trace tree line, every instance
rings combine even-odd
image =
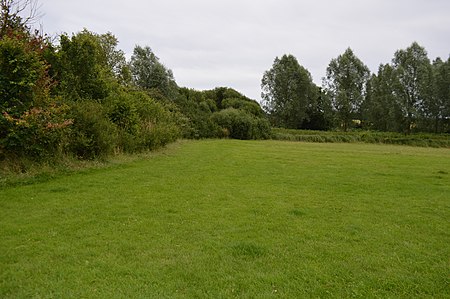
[[[406,49],[396,51],[391,63],[379,65],[378,74],[371,74],[368,67],[358,58],[350,48],[336,58],[331,60],[327,68],[322,87],[315,85],[308,70],[299,64],[298,60],[292,55],[285,55],[275,59],[272,68],[265,72],[261,82],[263,105],[273,126],[296,129],[313,129],[320,130],[361,128],[375,130],[409,133],[418,132],[450,133],[450,57],[444,62],[440,57],[431,62],[424,47],[415,42]]]
[[[231,88],[224,87],[203,91],[179,87],[174,78],[172,71],[163,64],[150,47],[137,45],[129,61],[118,47],[118,40],[112,33],[98,34],[85,29],[75,34],[62,34],[54,41],[41,32],[31,30],[27,18],[20,17],[25,7],[37,3],[31,0],[1,0],[0,40],[0,159],[27,159],[38,160],[69,156],[84,159],[98,158],[116,152],[135,152],[160,147],[179,138],[193,138],[226,137],[244,139],[260,139],[270,137],[270,125],[260,105]]]

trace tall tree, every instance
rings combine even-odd
[[[125,53],[121,50],[117,48],[118,44],[118,39],[111,33],[109,32],[105,34],[96,35],[104,54],[106,57],[106,62],[109,69],[115,77],[121,84],[125,85],[129,85],[131,82],[131,72],[128,64],[125,57]]]
[[[167,97],[171,98],[176,88],[176,84],[171,70],[167,68],[160,62],[158,57],[153,52],[150,47],[146,46],[147,47],[135,46],[130,65],[132,76],[135,84],[140,88],[149,90],[154,88],[158,89]]]
[[[405,132],[410,133],[412,128],[416,125],[418,120],[423,114],[423,109],[426,105],[426,101],[431,100],[432,94],[432,71],[430,62],[425,49],[415,42],[405,50],[398,50],[395,54],[392,62],[399,82],[396,86],[396,98],[402,110],[404,122],[404,128]]]
[[[71,37],[64,34],[60,38],[60,45],[58,53],[59,57],[58,62],[54,67],[58,69],[55,71],[58,75],[57,79],[60,81],[59,87],[63,95],[74,100],[85,99],[92,99],[96,100],[105,98],[109,94],[108,85],[112,79],[112,73],[108,65],[107,56],[103,49],[97,34],[84,30]]]
[[[353,118],[358,116],[360,112],[360,108],[365,96],[365,88],[370,75],[370,72],[368,68],[353,52],[349,47],[343,54],[334,59],[332,59],[326,71],[326,78],[324,78],[324,88],[331,97],[333,106],[337,113],[338,118],[344,131],[347,130]]]
[[[434,61],[432,66],[433,72],[433,94],[425,100],[425,110],[428,116],[432,119],[434,132],[437,133],[443,129],[442,123],[446,119],[450,119],[450,58],[446,61],[442,61],[442,59],[438,58]]]
[[[290,128],[300,128],[303,122],[308,118],[307,110],[311,99],[317,98],[317,88],[313,83],[310,73],[298,63],[297,59],[292,55],[284,55],[280,58],[276,57],[273,64],[272,68],[265,72],[263,77],[261,86],[262,90],[263,107],[270,116],[272,123],[276,126],[280,126]]]
[[[378,71],[377,75],[372,75],[371,79],[368,82],[367,92],[365,101],[366,115],[368,121],[372,128],[383,131],[395,131],[402,130],[401,119],[401,110],[396,100],[394,91],[395,89],[395,85],[399,82],[391,65],[387,64],[385,65],[380,65]]]

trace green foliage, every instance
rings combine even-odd
[[[28,26],[33,20],[34,14],[36,11],[36,0],[0,0],[0,39],[4,38],[4,37],[13,32],[22,32],[24,33],[28,31]],[[25,10],[29,11],[30,15],[24,19],[21,15]]]
[[[109,32],[105,34],[94,34],[98,41],[106,58],[106,62],[108,69],[114,76],[119,83],[126,86],[130,85],[132,80],[131,76],[131,72],[128,64],[125,57],[125,53],[121,50],[117,49],[118,43],[118,39],[111,33]]]
[[[343,54],[334,59],[332,59],[326,71],[326,77],[324,80],[324,84],[327,92],[331,98],[333,106],[337,114],[338,119],[344,131],[347,131],[351,123],[352,119],[359,119],[361,111],[361,106],[364,100],[366,84],[370,76],[370,72],[368,68],[359,58],[355,56],[352,50],[349,47]]]
[[[252,139],[251,136],[252,120],[251,116],[246,113],[233,108],[222,110],[213,114],[212,119],[222,130],[224,137],[229,137],[237,139]]]
[[[184,138],[206,138],[217,137],[218,126],[210,119],[213,112],[217,111],[218,109],[214,100],[205,97],[205,92],[198,91],[193,89],[183,88],[179,88],[179,96],[175,97],[175,102],[188,121],[187,125],[184,129],[183,134]]]
[[[172,108],[170,104],[166,104],[155,101],[144,93],[140,92],[136,93],[132,94],[139,120],[138,134],[141,148],[150,149],[156,149],[176,140],[181,136],[181,128],[184,122],[183,117],[178,111],[171,111]]]
[[[252,128],[252,139],[269,139],[271,135],[271,126],[269,121],[265,118],[255,118],[253,119]]]
[[[331,103],[331,98],[324,92],[319,88],[314,87],[313,90],[314,91],[311,95],[310,101],[306,111],[307,113],[307,118],[303,120],[301,127],[302,129],[313,130],[329,130],[335,127],[333,122],[334,116]]]
[[[67,141],[67,135],[70,131],[71,120],[66,117],[68,107],[49,96],[50,88],[53,83],[47,73],[48,65],[44,58],[44,53],[48,46],[48,42],[41,36],[30,33],[24,28],[9,29],[1,36],[0,43],[0,155],[7,159],[30,159],[39,161],[60,156],[64,153]]]
[[[38,96],[46,93],[47,84],[46,65],[41,56],[41,42],[36,38],[28,37],[26,34],[18,32],[4,37],[0,41],[0,109],[17,116],[30,109],[36,101]]]
[[[108,117],[106,108],[98,102],[87,100],[82,101],[78,101],[71,106],[71,117],[73,120],[73,125],[70,146],[70,152],[82,159],[88,159],[101,158],[113,153],[114,150],[118,141],[118,136],[117,127]]]
[[[222,105],[222,101],[226,99],[234,98],[247,100],[252,101],[237,91],[231,88],[223,87],[217,87],[217,88],[210,90],[206,90],[201,93],[205,97],[203,98],[214,100],[216,109],[225,109]]]
[[[242,97],[240,98],[228,98],[224,99],[221,103],[222,109],[233,108],[243,110],[250,114],[255,116],[256,117],[264,117],[264,112],[261,107],[256,101],[249,100],[243,99]]]
[[[264,73],[262,81],[264,111],[257,101],[250,99],[231,88],[223,87],[202,91],[178,87],[171,70],[162,64],[150,47],[136,46],[130,61],[126,60],[124,52],[117,48],[118,40],[112,33],[98,34],[85,29],[77,34],[62,34],[55,45],[47,37],[31,31],[27,26],[28,19],[22,19],[19,13],[28,6],[35,10],[34,1],[7,0],[0,2],[0,159],[16,158],[50,162],[62,155],[72,156],[82,159],[97,159],[119,152],[138,152],[161,147],[180,138],[207,138],[228,137],[240,139],[265,139],[270,137],[269,118],[275,125],[291,128],[326,130],[342,126],[343,130],[367,128],[388,131],[450,131],[449,62],[438,59],[431,65],[424,48],[414,42],[408,49],[397,51],[391,65],[380,66],[379,72],[370,79],[368,69],[350,50],[329,62],[324,92],[314,84],[308,70],[301,66],[293,55],[285,55],[275,60],[271,69]],[[343,135],[330,138],[346,142],[365,142],[366,138],[380,142],[377,135]],[[288,133],[285,138],[329,142],[330,137],[319,133],[312,137],[293,137]],[[412,138],[394,138],[393,143],[421,143]],[[431,145],[435,141],[423,141],[423,145]],[[383,137],[387,144],[391,139]]]
[[[64,153],[69,142],[68,136],[71,131],[72,119],[67,118],[68,106],[55,104],[44,108],[33,108],[17,117],[11,115],[6,112],[0,117],[3,128],[5,128],[4,135],[0,142],[0,147],[7,158],[21,158],[28,157],[37,160],[59,157]]]
[[[284,55],[280,58],[276,57],[271,69],[265,72],[261,84],[264,108],[269,115],[273,125],[289,128],[300,128],[303,122],[308,119],[308,108],[312,102],[316,99],[317,95],[316,91],[317,87],[313,83],[310,73],[298,63],[297,59],[292,55]]]
[[[221,129],[223,137],[230,137],[236,139],[248,140],[249,139],[267,139],[270,135],[270,123],[265,119],[261,118],[257,118],[243,110],[240,110],[232,108],[227,108],[229,109],[222,110],[213,114],[211,118]]]
[[[428,127],[433,128],[434,133],[446,131],[450,133],[450,128],[449,123],[445,124],[445,120],[450,120],[450,56],[445,62],[438,58],[434,61],[432,66],[433,74],[433,96],[424,100],[424,110],[430,121],[429,122]]]
[[[144,90],[156,88],[160,90],[164,96],[171,98],[175,96],[176,89],[177,87],[171,70],[167,68],[160,62],[158,57],[154,54],[150,47],[146,46],[147,47],[136,46],[134,49],[130,64],[131,72],[134,84]]]
[[[111,96],[104,101],[108,107],[108,115],[110,120],[117,126],[119,138],[118,148],[120,151],[133,152],[149,149],[155,149],[174,141],[181,136],[182,116],[175,111],[171,111],[169,105],[156,101],[143,92],[120,92]]]
[[[373,75],[369,81],[367,87],[367,93],[364,105],[364,114],[372,129],[383,131],[400,131],[404,128],[402,111],[400,104],[397,100],[394,91],[398,82],[394,68],[388,64],[386,65],[380,65],[377,76]]]
[[[72,37],[64,34],[60,36],[60,46],[57,53],[58,63],[54,65],[54,73],[58,74],[59,86],[60,93],[65,97],[72,100],[78,100],[87,99],[98,100],[107,97],[110,91],[110,84],[113,79],[112,71],[108,63],[108,58],[104,48],[101,43],[99,36],[85,29]]]
[[[432,92],[433,82],[431,65],[426,50],[415,42],[405,50],[400,50],[395,53],[393,60],[393,66],[395,70],[398,81],[394,88],[395,95],[402,112],[404,127],[404,131],[410,133],[416,122],[420,119],[424,102],[426,105],[427,99],[432,98]]]
[[[139,116],[137,110],[135,106],[135,102],[131,94],[123,93],[111,96],[108,102],[110,106],[108,110],[108,115],[111,121],[116,124],[119,128],[125,132],[132,134],[136,133],[138,128]]]
[[[179,88],[179,95],[176,100],[176,104],[179,106],[182,113],[187,116],[190,122],[190,130],[186,131],[185,137],[194,138],[229,137],[239,139],[263,139],[268,138],[270,131],[270,126],[261,108],[257,102],[242,95],[233,89],[220,87],[213,90],[200,91],[184,88]]]

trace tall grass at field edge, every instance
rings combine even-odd
[[[387,132],[357,131],[348,132],[330,131],[319,131],[297,130],[290,129],[274,128],[272,131],[272,139],[277,140],[324,143],[363,143],[386,144],[401,145],[425,147],[433,147],[437,148],[441,147],[446,148],[450,148],[450,134],[439,134],[419,133],[407,135],[399,133]]]

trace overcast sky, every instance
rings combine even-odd
[[[426,48],[431,59],[439,57],[446,59],[450,53],[450,0],[224,0],[129,0],[125,1],[107,0],[40,0],[42,17],[41,22],[45,33],[53,35],[63,32],[76,33],[84,28],[97,33],[112,32],[120,41],[119,47],[130,57],[135,45],[150,46],[163,63],[173,71],[178,85],[198,89],[210,89],[220,86],[231,87],[256,100],[260,101],[260,84],[263,73],[271,67],[275,57],[290,54],[296,56],[302,66],[310,71],[316,84],[320,85],[330,60],[343,53],[350,46],[355,54],[375,73],[379,64],[390,62],[396,50],[407,48],[414,40]]]

